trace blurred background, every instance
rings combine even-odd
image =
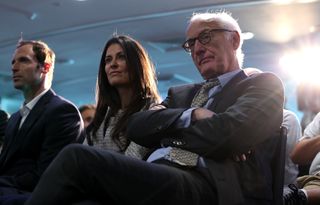
[[[245,1],[235,0],[130,0],[25,0],[0,0],[0,108],[10,113],[18,110],[23,100],[21,93],[13,88],[11,76],[11,61],[15,46],[21,35],[26,39],[44,40],[55,52],[57,57],[54,75],[53,88],[56,92],[79,106],[88,103],[95,103],[94,95],[97,72],[102,50],[106,41],[115,33],[129,35],[140,41],[149,53],[155,64],[158,78],[158,84],[162,97],[165,98],[168,87],[180,84],[198,82],[202,80],[189,55],[181,48],[187,23],[193,12],[202,12],[210,10],[225,10],[230,12],[238,21],[246,39],[243,46],[245,57],[243,67],[253,67],[276,73],[284,81],[286,92],[286,107],[296,113],[301,119],[303,115],[312,117],[316,113],[320,111],[320,89],[318,89],[320,64],[320,1],[314,0]]]

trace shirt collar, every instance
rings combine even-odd
[[[39,100],[49,89],[45,89],[45,90],[31,100],[31,101],[24,105],[21,106],[23,107],[27,107],[28,110],[32,110],[32,109]]]
[[[243,70],[239,69],[238,69],[233,71],[232,71],[224,74],[217,77],[221,86],[222,87],[223,87],[236,75]]]

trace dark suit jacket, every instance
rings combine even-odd
[[[5,129],[7,125],[8,118],[8,114],[5,111],[1,110],[0,111],[0,144],[2,144],[4,135]]]
[[[75,142],[83,133],[83,125],[80,114],[75,106],[66,100],[58,96],[51,90],[50,90],[42,96],[30,112],[19,131],[18,126],[21,114],[17,112],[10,117],[5,134],[4,145],[0,157],[0,187],[5,186],[14,187],[26,191],[32,191],[36,185],[40,177],[44,171],[61,149],[68,144]]]
[[[275,146],[273,138],[279,136],[278,132],[282,121],[282,113],[284,96],[282,83],[276,76],[270,73],[257,74],[249,77],[241,71],[223,87],[222,91],[215,96],[213,104],[207,108],[216,113],[213,117],[194,122],[187,128],[179,129],[175,128],[175,122],[190,105],[195,94],[202,85],[196,84],[169,88],[168,96],[163,103],[168,109],[147,111],[135,114],[129,119],[128,130],[129,138],[137,143],[147,147],[172,146],[179,147],[197,153],[203,157],[210,173],[208,180],[216,187],[219,203],[223,205],[236,204],[249,204],[256,200],[261,200],[267,202],[272,199],[272,176],[270,166],[273,150]],[[236,162],[232,156],[248,152],[250,149],[252,153],[246,162]]]

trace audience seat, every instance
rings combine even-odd
[[[287,130],[285,127],[281,127],[280,132],[280,136],[278,139],[278,141],[276,149],[274,153],[274,155],[271,166],[272,166],[273,179],[272,183],[273,191],[273,205],[282,205],[283,203],[283,194],[284,178],[285,166],[286,148],[287,134]]]

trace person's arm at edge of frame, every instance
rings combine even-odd
[[[318,113],[311,122],[307,126],[304,131],[303,136],[299,142],[296,145],[291,154],[291,158],[293,162],[297,164],[302,165],[310,164],[316,155],[320,150],[320,113]]]
[[[320,135],[315,136],[317,137],[309,138],[305,138],[298,142],[295,146],[291,154],[291,158],[294,163],[296,164],[303,165],[310,164],[316,155],[320,150]]]

